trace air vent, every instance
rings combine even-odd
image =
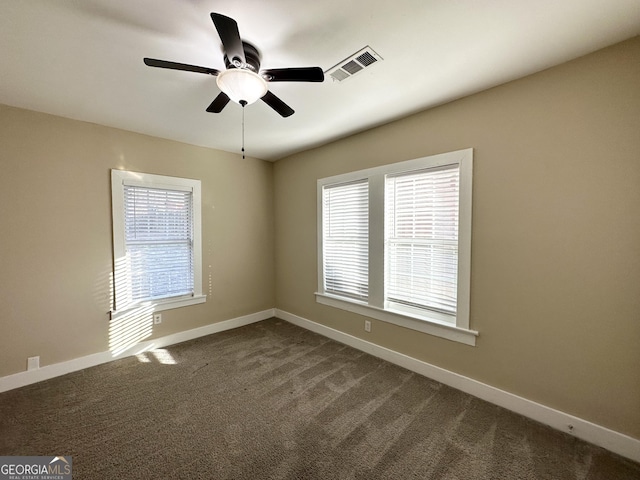
[[[364,67],[354,60],[352,60],[341,66],[341,69],[346,71],[347,72],[351,75],[353,75],[364,68]]]
[[[382,57],[379,55],[368,46],[359,51],[340,62],[336,65],[325,72],[325,74],[330,75],[334,81],[343,81],[351,77],[361,71],[382,60]]]

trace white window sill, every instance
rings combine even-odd
[[[161,311],[188,306],[207,302],[206,301],[206,295],[197,295],[193,296],[189,296],[161,299],[138,303],[127,307],[121,310],[111,310],[111,320],[115,319],[119,316],[128,315],[134,311],[143,311],[150,314]]]
[[[341,309],[414,330],[468,345],[475,346],[478,333],[477,331],[461,328],[437,319],[430,319],[416,318],[408,315],[371,306],[363,303],[324,293],[315,293],[317,302],[326,305]]]

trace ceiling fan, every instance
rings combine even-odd
[[[256,47],[242,40],[239,33],[237,22],[232,18],[216,13],[211,13],[211,17],[223,45],[226,70],[222,71],[210,68],[149,58],[144,58],[144,63],[148,66],[201,73],[216,76],[216,82],[221,91],[205,111],[219,114],[231,99],[244,107],[260,99],[272,108],[283,117],[287,117],[293,114],[294,110],[275,95],[268,90],[268,82],[323,82],[324,74],[321,67],[283,68],[260,70],[261,56]]]

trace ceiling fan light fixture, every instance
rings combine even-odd
[[[260,53],[257,48],[240,37],[237,22],[233,19],[221,14],[212,12],[211,17],[222,43],[226,70],[222,72],[216,69],[181,63],[150,58],[143,58],[145,65],[153,67],[194,72],[216,76],[217,84],[221,91],[205,110],[210,113],[220,113],[231,100],[243,107],[260,99],[282,117],[286,118],[295,113],[293,109],[270,91],[267,86],[268,82],[323,82],[324,74],[320,67],[277,68],[260,71]]]
[[[265,95],[268,89],[266,81],[259,75],[247,69],[231,68],[220,73],[217,77],[216,81],[219,88],[234,102],[240,104],[243,102],[250,105]]]

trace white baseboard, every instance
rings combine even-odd
[[[494,404],[512,411],[596,445],[640,463],[640,440],[609,429],[572,415],[557,410],[497,388],[383,347],[279,309],[275,309],[275,316],[291,323],[375,356]]]
[[[263,311],[181,332],[139,343],[116,355],[108,351],[97,353],[63,362],[45,366],[38,369],[22,372],[0,378],[0,392],[6,391],[24,386],[111,361],[140,353],[155,348],[160,348],[219,332],[236,328],[270,318],[276,314],[274,308]]]

